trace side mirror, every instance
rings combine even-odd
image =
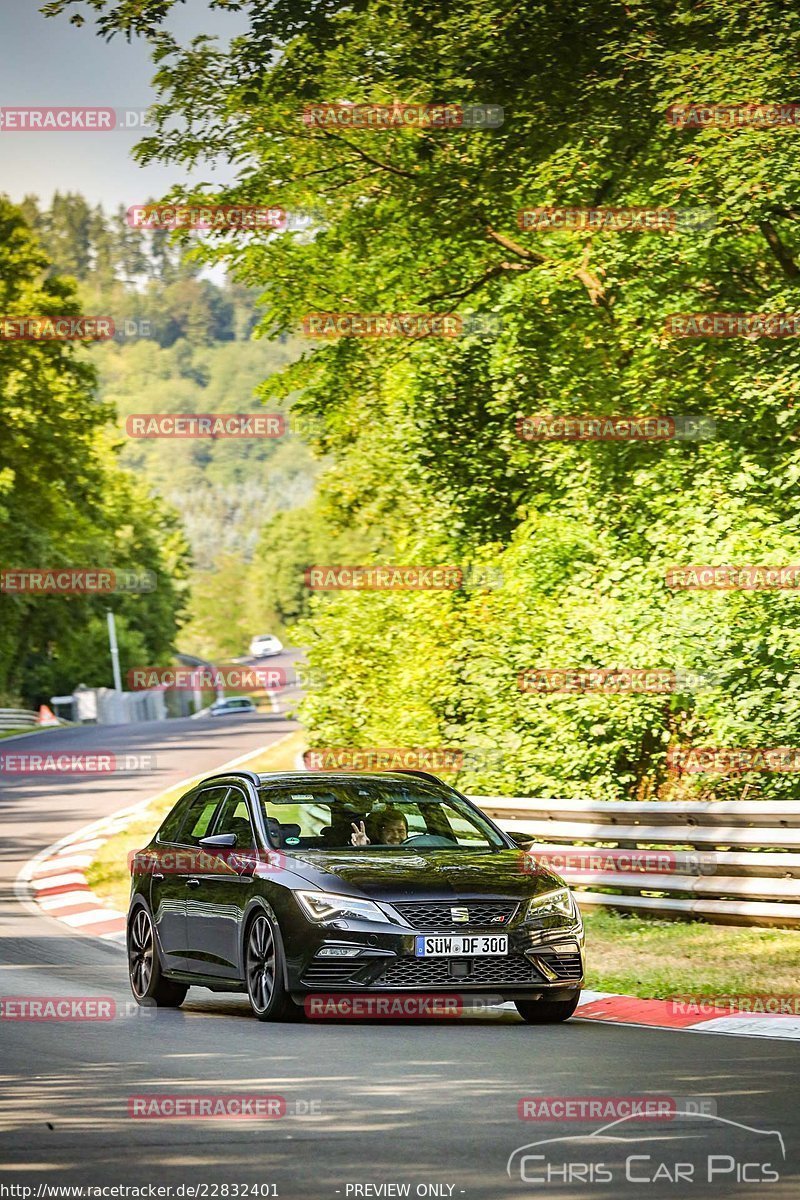
[[[210,836],[200,839],[199,845],[205,850],[210,851],[214,851],[233,848],[237,843],[237,835],[233,833]]]
[[[521,832],[511,832],[506,830],[507,835],[516,845],[522,849],[528,849],[535,844],[535,840],[534,835],[525,834]]]

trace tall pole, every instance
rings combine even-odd
[[[117,643],[114,612],[108,608],[107,613],[108,631],[114,683],[115,692],[122,693],[122,683],[120,670],[118,644]]]

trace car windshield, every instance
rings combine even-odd
[[[505,844],[487,822],[454,793],[446,793],[420,780],[398,781],[350,780],[325,781],[310,779],[294,785],[266,785],[259,790],[265,821],[270,838],[275,845],[306,850],[384,850],[449,849],[492,850],[504,848]]]

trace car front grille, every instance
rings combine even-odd
[[[499,929],[508,926],[518,907],[517,901],[473,901],[454,898],[452,901],[434,902],[400,902],[391,904],[414,929],[421,931],[466,928],[484,928]],[[468,921],[458,921],[453,919],[453,910],[466,909],[469,915]]]
[[[498,958],[480,958],[469,960],[454,960],[461,963],[468,962],[470,969],[468,975],[455,977],[450,973],[450,959],[398,959],[388,965],[370,986],[385,988],[419,988],[440,986],[455,990],[464,985],[478,985],[495,986],[511,984],[538,984],[546,982],[543,975],[522,955]]]

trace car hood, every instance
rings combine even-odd
[[[370,898],[388,901],[479,896],[525,898],[565,885],[561,878],[543,867],[532,868],[531,856],[520,850],[510,849],[494,852],[432,850],[370,852],[366,850],[293,852],[290,859],[294,869],[314,886],[324,890],[353,894],[359,892]]]

